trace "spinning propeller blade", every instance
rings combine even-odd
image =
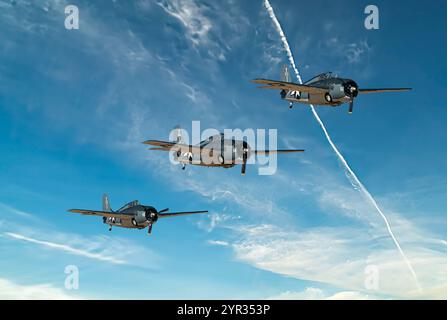
[[[244,142],[243,157],[243,161],[241,169],[241,174],[244,175],[245,175],[247,162],[248,156],[248,146],[247,148],[246,142]]]
[[[349,112],[348,110],[349,114],[352,114],[354,105],[354,99],[352,98],[349,105]]]
[[[241,174],[244,175],[245,175],[246,169],[246,162],[245,160],[242,164],[241,170]]]

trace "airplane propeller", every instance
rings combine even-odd
[[[244,175],[245,175],[246,170],[246,166],[248,157],[248,146],[247,142],[244,141],[243,144],[243,156],[242,154],[243,161],[241,169],[241,174]]]
[[[148,223],[148,234],[151,234],[153,225],[158,219],[158,214],[161,212],[165,212],[169,210],[170,209],[163,209],[162,211],[158,212],[151,211],[150,209],[146,209],[146,213],[145,216]]]
[[[352,98],[349,105],[349,112],[348,110],[349,114],[352,114],[353,110],[354,102],[353,98]]]
[[[353,81],[351,81],[347,83],[345,87],[345,91],[346,95],[350,98],[349,110],[349,114],[352,114],[354,106],[354,100],[357,96],[359,92],[358,85]]]

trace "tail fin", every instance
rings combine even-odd
[[[107,194],[104,194],[103,196],[102,203],[103,207],[103,211],[108,212],[112,212],[111,207],[110,209],[109,199]]]
[[[283,65],[281,69],[281,71],[280,80],[286,82],[291,82],[291,76],[288,68],[287,65]]]
[[[185,142],[184,136],[185,134],[185,130],[183,129],[178,125],[174,127],[170,134],[170,141],[180,144],[186,143]]]

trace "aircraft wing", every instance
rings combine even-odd
[[[273,153],[279,154],[294,153],[299,152],[303,152],[306,150],[302,149],[291,149],[287,150],[254,150],[255,154],[258,155],[267,155]]]
[[[176,143],[174,142],[161,141],[157,140],[148,140],[141,143],[149,145],[156,147],[157,148],[152,148],[150,149],[165,150],[169,150],[173,147],[179,144]]]
[[[103,217],[120,219],[129,218],[129,215],[126,215],[121,213],[113,212],[97,211],[93,210],[75,209],[70,209],[69,212],[74,213],[79,213],[85,215],[101,216]]]
[[[289,90],[309,93],[312,94],[323,94],[327,92],[327,89],[313,86],[303,85],[287,82],[273,80],[263,79],[255,79],[250,82],[263,85],[259,88],[268,89]]]
[[[155,140],[148,140],[143,142],[143,144],[154,146],[153,148],[150,148],[150,150],[168,151],[181,149],[183,152],[183,150],[187,150],[190,152],[201,152],[201,148],[199,146],[195,146],[170,142]]]
[[[383,92],[399,92],[410,91],[413,89],[409,88],[385,88],[381,89],[359,89],[359,93],[362,94],[380,93]]]
[[[207,211],[191,211],[189,212],[181,212],[163,213],[159,213],[159,218],[170,217],[186,215],[199,214],[204,214],[209,212]]]

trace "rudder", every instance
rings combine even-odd
[[[103,207],[103,211],[107,212],[111,212],[112,211],[110,207],[109,199],[107,194],[104,194],[103,197],[102,201]]]
[[[281,69],[281,73],[280,77],[281,81],[287,82],[291,82],[291,78],[289,69],[288,69],[287,65],[283,65]]]

